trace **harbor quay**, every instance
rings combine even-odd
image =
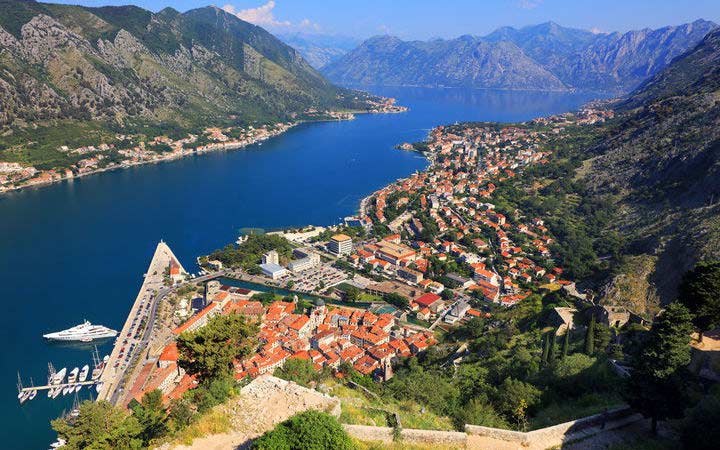
[[[107,400],[114,404],[124,404],[125,385],[132,385],[141,367],[140,362],[157,355],[152,351],[155,347],[162,349],[169,334],[158,331],[156,324],[159,305],[166,296],[184,285],[183,281],[189,275],[166,243],[160,240],[144,278],[143,283],[110,355],[106,367],[98,383],[98,400]],[[191,279],[190,283],[200,283],[223,275],[222,271]]]

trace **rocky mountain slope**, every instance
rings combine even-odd
[[[307,62],[316,69],[319,69],[331,62],[333,62],[359,45],[362,41],[351,37],[314,33],[297,33],[278,34],[277,37],[287,44],[299,51]]]
[[[593,193],[613,199],[619,212],[618,229],[630,239],[629,253],[655,259],[650,278],[663,300],[672,299],[680,276],[698,260],[720,257],[720,29],[708,34],[699,45],[650,79],[616,107],[623,114],[608,132],[608,138],[597,148],[590,150],[597,156],[587,162],[583,174]]]
[[[12,0],[0,0],[0,127],[23,125],[58,119],[101,120],[118,123],[134,120],[177,123],[185,127],[225,120],[244,122],[283,119],[309,108],[327,108],[339,105],[345,92],[331,85],[301,57],[299,53],[262,29],[214,7],[195,9],[182,14],[170,8],[155,13],[133,6],[90,8]]]
[[[557,77],[533,61],[515,44],[505,41],[493,43],[471,36],[465,36],[449,41],[445,40],[405,42],[390,36],[378,36],[370,39],[348,54],[323,68],[323,72],[332,80],[345,84],[384,85],[459,86],[510,89],[533,89],[562,90],[566,87]]]
[[[654,30],[647,29],[623,33],[595,34],[588,31],[566,28],[551,22],[519,29],[504,27],[484,37],[465,36],[451,40],[437,40],[429,42],[405,42],[390,36],[370,38],[353,51],[324,67],[323,72],[330,80],[349,85],[367,84],[468,86],[482,88],[531,89],[549,90],[573,89],[615,92],[627,92],[666,66],[675,58],[694,46],[716,25],[709,21],[699,20],[693,23]]]

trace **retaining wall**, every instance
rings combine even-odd
[[[421,444],[452,445],[466,446],[468,437],[467,433],[462,432],[450,431],[407,429],[402,429],[400,433],[401,440],[404,442]],[[348,433],[354,438],[365,441],[374,441],[378,442],[389,443],[393,441],[393,428],[358,425],[347,425],[342,425]]]
[[[621,407],[609,411],[603,419],[603,413],[529,432],[523,432],[472,425],[465,425],[465,432],[409,429],[401,429],[400,436],[403,442],[420,444],[455,445],[467,448],[487,448],[518,449],[527,450],[544,449],[557,446],[623,426],[641,419],[641,416],[635,414],[627,407]],[[344,424],[344,428],[353,437],[360,440],[388,443],[393,441],[393,428]],[[604,430],[598,427],[604,420],[606,424]]]

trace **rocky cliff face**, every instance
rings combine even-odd
[[[492,43],[470,36],[464,36],[452,41],[440,40],[428,42],[405,42],[390,36],[372,38],[350,53],[323,68],[323,72],[332,80],[346,84],[483,87],[487,88],[561,90],[567,88],[559,79],[526,56],[515,44],[507,41]]]
[[[690,24],[653,30],[632,31],[627,33],[596,34],[582,30],[565,28],[551,22],[520,29],[504,27],[484,37],[465,36],[452,40],[439,40],[428,42],[404,42],[389,36],[372,38],[351,52],[321,69],[331,80],[348,85],[368,84],[468,86],[482,88],[533,89],[546,90],[573,89],[618,92],[627,92],[666,66],[675,58],[694,46],[716,25],[711,22],[699,20]]]
[[[282,43],[264,30],[212,6],[182,13],[168,9],[155,14],[137,7],[114,7],[92,8],[35,3],[30,1],[0,0],[0,107],[0,126],[20,125],[53,119],[94,119],[122,122],[129,118],[156,121],[171,121],[186,125],[230,117],[248,121],[284,118],[311,107],[321,108],[336,105],[342,91],[334,87],[304,61],[297,51]]]
[[[591,160],[585,176],[594,193],[613,198],[620,212],[620,221],[615,225],[634,243],[629,250],[638,255],[653,255],[655,268],[650,277],[664,301],[672,299],[680,276],[700,259],[720,257],[720,30],[712,32],[696,47],[650,79],[618,106],[618,110],[624,113],[610,131],[609,136],[598,148],[591,150],[599,156]]]
[[[581,87],[587,86],[593,89],[610,91],[614,90],[627,92],[637,87],[641,82],[660,71],[678,57],[694,47],[712,30],[718,26],[712,22],[699,20],[688,24],[666,27],[655,30],[646,29],[637,31],[631,31],[623,34],[615,33],[600,35],[587,47],[578,54],[576,64],[568,63],[558,70],[559,76],[566,82],[574,86]]]
[[[296,49],[302,54],[304,59],[315,68],[318,69],[336,60],[356,47],[362,42],[358,39],[345,36],[314,33],[298,33],[277,34],[279,39]]]

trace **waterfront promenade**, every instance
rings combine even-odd
[[[122,391],[122,384],[128,372],[132,370],[136,358],[146,349],[154,324],[158,302],[172,290],[164,285],[165,272],[173,260],[179,266],[181,274],[186,272],[166,243],[162,241],[158,244],[145,276],[143,283],[111,353],[105,369],[102,374],[99,385],[98,400],[107,400],[116,403]]]

